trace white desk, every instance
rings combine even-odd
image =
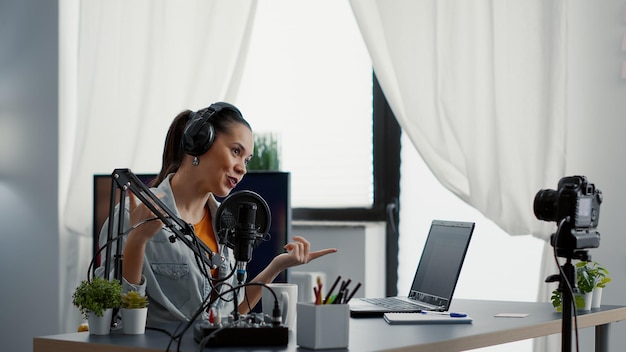
[[[474,320],[472,324],[444,325],[389,325],[381,318],[350,318],[350,329],[349,350],[362,352],[367,351],[459,351],[496,345],[531,338],[561,333],[561,314],[555,313],[550,303],[514,302],[462,300],[453,301],[451,310],[467,312]],[[136,352],[155,351],[165,351],[170,338],[162,332],[148,330],[145,335],[123,335],[116,333],[105,336],[93,336],[86,333],[74,333],[40,337],[34,339],[34,352],[65,351],[69,352],[88,351],[92,352],[109,351]],[[602,306],[601,308],[578,316],[579,329],[595,327],[596,333],[596,351],[603,352],[608,350],[609,331],[610,323],[626,319],[626,306]],[[307,351],[297,346],[294,332],[290,332],[289,343],[286,347],[256,348],[211,348],[211,351],[239,351],[243,350],[266,351]],[[192,339],[192,331],[189,331],[182,343],[181,351],[198,351],[198,344]],[[529,313],[527,318],[494,318],[495,313]],[[177,351],[174,344],[169,351]]]

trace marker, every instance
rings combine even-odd
[[[460,318],[465,317],[467,317],[467,314],[463,313],[455,312],[445,312],[427,311],[421,311],[421,314],[432,315],[438,315],[454,317]]]
[[[337,295],[331,295],[327,300],[325,304],[333,304],[335,300]]]
[[[320,301],[320,299],[321,295],[318,287],[313,287],[314,294],[315,298],[315,304],[317,305],[321,304]]]
[[[321,305],[323,303],[322,296],[322,285],[323,287],[322,281],[320,276],[318,276],[317,279],[317,284],[316,299],[316,303],[317,305]]]

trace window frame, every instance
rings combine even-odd
[[[372,74],[373,90],[373,184],[374,200],[371,207],[325,208],[292,208],[292,220],[298,221],[386,221],[386,246],[385,250],[386,294],[392,296],[397,294],[398,242],[398,225],[400,181],[400,147],[401,129],[383,93],[375,74]],[[388,209],[392,209],[393,218],[390,223],[388,217]]]

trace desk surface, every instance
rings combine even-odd
[[[467,312],[474,320],[472,324],[421,325],[389,325],[381,318],[350,318],[349,350],[360,351],[461,351],[542,336],[561,333],[561,314],[554,311],[550,303],[492,301],[466,300],[458,299],[453,302],[451,310]],[[170,338],[164,333],[148,329],[145,335],[123,335],[119,333],[103,336],[90,335],[86,333],[75,333],[38,337],[33,340],[34,352],[63,351],[73,352],[82,351],[98,352],[103,351],[166,351]],[[599,309],[578,315],[578,329],[607,324],[626,319],[626,306],[603,306]],[[297,346],[295,332],[289,331],[289,346],[272,348],[249,348],[256,351],[307,351]],[[181,351],[197,351],[198,347],[190,330],[181,345]],[[526,318],[497,318],[493,316],[498,313],[528,313]],[[236,348],[211,348],[211,351],[221,351],[246,350],[242,347]],[[168,350],[176,351],[178,346],[174,345]]]

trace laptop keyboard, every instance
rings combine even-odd
[[[415,303],[406,302],[406,301],[392,297],[385,298],[361,298],[361,300],[366,302],[380,306],[386,308],[390,310],[397,310],[399,311],[404,310],[411,310],[413,311],[422,309],[426,309],[426,307],[423,307]]]

